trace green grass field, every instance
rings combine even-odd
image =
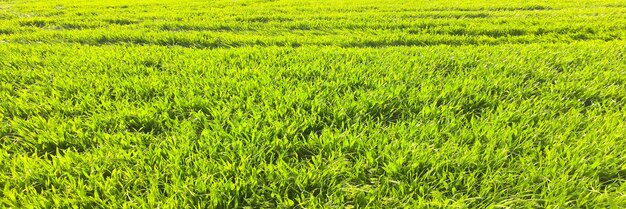
[[[37,0],[0,0],[0,208],[626,208],[626,0],[463,1],[343,0],[139,0],[135,1]]]

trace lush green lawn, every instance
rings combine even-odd
[[[202,208],[341,208],[346,207],[407,208],[501,208],[626,208],[626,2],[622,1],[419,1],[288,1],[185,1],[50,1],[0,0],[0,207],[157,208],[197,207]]]

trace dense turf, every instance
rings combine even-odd
[[[383,1],[144,1],[48,1],[0,0],[0,207],[146,207],[252,208],[435,207],[626,208],[626,40],[626,1],[444,1],[440,2],[387,0]]]

